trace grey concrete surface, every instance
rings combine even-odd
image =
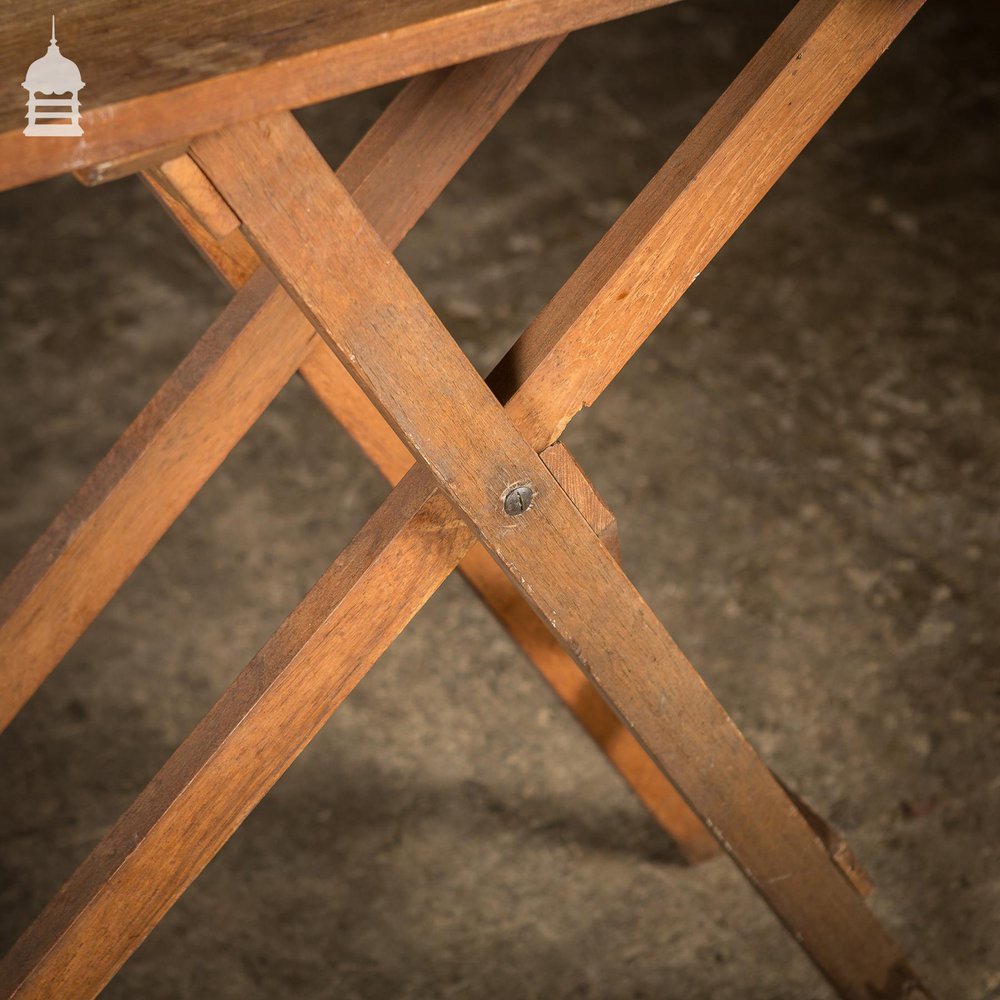
[[[843,828],[879,885],[872,904],[942,998],[1000,998],[1000,618],[1000,340],[997,5],[930,3],[599,402],[574,422],[565,437],[620,517],[627,570],[769,763]],[[108,998],[692,998],[825,998],[830,991],[727,859],[689,868],[470,592],[456,578],[448,582],[107,989]],[[0,948],[8,947],[385,495],[379,479],[296,379],[281,396],[0,740]],[[754,51],[789,4],[691,0],[572,37],[401,248],[402,261],[481,371],[496,360]],[[227,295],[135,178],[89,191],[64,178],[0,196],[0,565],[10,568],[222,307]],[[300,117],[335,162],[395,92],[388,88],[306,111]]]

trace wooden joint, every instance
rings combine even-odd
[[[875,887],[874,881],[865,870],[842,834],[812,808],[810,804],[791,788],[776,774],[771,772],[820,841],[830,857],[842,874],[861,896],[866,898],[871,895]]]
[[[183,155],[187,148],[187,139],[142,150],[122,157],[102,161],[74,170],[72,175],[84,186],[93,187],[137,173],[148,170],[165,161]]]
[[[559,485],[617,561],[621,561],[620,543],[616,518],[581,468],[572,454],[560,441],[541,451],[540,457]]]
[[[177,200],[181,201],[215,239],[222,240],[240,227],[240,220],[212,183],[186,152],[149,168],[148,173]]]

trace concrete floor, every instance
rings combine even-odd
[[[942,998],[1000,998],[1000,618],[1000,340],[997,11],[989,0],[929,4],[595,407],[575,420],[565,437],[621,519],[626,569],[766,759],[843,829],[879,885],[872,904]],[[689,868],[470,592],[455,578],[448,582],[107,989],[108,998],[714,998],[823,998],[830,991],[727,859]],[[0,740],[0,949],[11,943],[381,500],[385,487],[298,381],[294,380]],[[571,37],[402,248],[401,259],[479,369],[488,369],[725,86],[787,8],[787,2],[691,1]],[[226,302],[226,294],[135,178],[88,191],[66,178],[0,196],[0,427],[0,565],[11,567]],[[333,161],[342,156],[395,91],[389,88],[307,111],[301,118]]]

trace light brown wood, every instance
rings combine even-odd
[[[228,129],[196,142],[191,151],[240,217],[252,242],[366,391],[431,472],[480,537],[714,832],[737,863],[835,986],[848,996],[866,996],[876,990],[899,995],[916,984],[900,953],[828,857],[815,834],[744,739],[481,380],[295,123],[288,116]],[[861,51],[848,51],[848,59],[859,59],[874,36],[891,39],[908,19],[902,5],[804,0],[769,45],[772,55],[784,56],[789,37],[816,44],[809,65],[820,64],[860,34]],[[529,511],[515,519],[504,513],[502,499],[516,483],[531,484],[537,498]],[[568,368],[593,363],[591,354],[582,350]]]
[[[260,265],[259,259],[238,228],[219,241],[185,203],[171,193],[157,178],[151,170],[144,170],[141,175],[144,182],[167,212],[176,220],[198,251],[222,279],[233,288],[238,288],[245,284]]]
[[[495,404],[341,190],[285,120],[278,124],[288,143],[277,156],[259,129],[240,128],[209,140],[202,151],[214,159],[208,171],[272,259],[280,251],[284,281],[304,281],[296,295],[308,307],[399,428],[512,573],[530,592],[538,608],[615,696],[618,705],[667,767],[684,775],[683,786],[707,815],[725,816],[724,833],[736,833],[726,846],[847,997],[914,997],[923,995],[897,951],[827,860],[817,838],[742,740],[659,626],[520,432],[528,432],[526,417],[515,428]],[[23,995],[77,995],[73,967],[92,984],[131,949],[225,838],[226,821],[263,793],[254,767],[239,772],[253,787],[229,788],[224,780],[154,784],[144,812],[101,847],[13,952],[0,973],[0,982],[24,982]],[[386,537],[407,536],[398,556],[420,549],[418,539],[434,525],[448,532],[446,509],[411,539],[406,502],[425,491],[429,502],[439,496],[426,469],[417,469],[383,506],[378,530],[366,528],[357,546],[372,548],[376,565]],[[867,42],[898,30],[917,5],[843,2],[818,19],[856,17],[855,30]],[[517,531],[498,518],[492,486],[513,465],[528,472],[540,491]],[[256,204],[254,185],[279,194],[296,230],[314,235],[323,261],[289,277],[288,254],[299,264],[281,219],[272,218],[274,207]],[[340,602],[359,600],[349,625],[360,656],[344,669],[352,672],[367,661],[372,609],[354,593],[358,574],[341,565],[349,589],[334,589]],[[271,765],[268,719],[251,718],[241,736],[248,754],[268,754],[257,766],[266,777],[287,764],[289,735],[278,740],[282,763]],[[525,375],[525,388],[508,378],[511,394],[531,413],[531,385],[541,388],[552,375],[557,342]],[[410,375],[400,345],[385,338],[403,319],[409,344],[435,360],[431,370]],[[133,889],[150,884],[150,840],[161,835],[171,870],[155,881],[154,906]],[[315,606],[283,648],[306,642],[326,610]],[[316,705],[294,686],[276,703],[288,711]],[[187,813],[171,831],[174,796],[188,809],[197,794],[203,795],[199,812]],[[408,560],[402,581],[394,581],[393,597],[408,602],[414,564]],[[306,731],[314,717],[306,710],[294,718],[279,733]],[[420,572],[441,580],[439,561],[421,550]],[[440,425],[427,416],[433,394],[449,401]],[[567,581],[579,577],[582,566],[597,586],[566,592]],[[299,201],[304,184],[317,218],[303,219]],[[259,178],[238,177],[238,164],[262,167]],[[338,279],[337,285],[314,287],[317,270]],[[194,759],[226,762],[214,753],[199,756],[197,739],[191,749]],[[400,623],[377,621],[379,640]],[[601,295],[592,295],[588,309],[606,305]],[[799,6],[815,14],[822,5],[806,1]],[[185,839],[192,825],[205,839]],[[274,181],[295,178],[287,191]],[[454,521],[454,530],[468,538],[467,528]],[[55,983],[75,992],[50,992]],[[347,263],[363,264],[352,277]],[[300,170],[283,170],[291,158]],[[706,779],[706,759],[715,764]]]
[[[239,228],[239,220],[201,171],[185,153],[163,162],[152,168],[150,172],[160,186],[186,205],[213,238],[220,241]]]
[[[113,0],[71,0],[57,9],[57,34],[63,55],[77,62],[86,85],[81,92],[83,138],[23,137],[26,95],[14,79],[46,51],[50,30],[49,13],[28,0],[7,0],[0,8],[0,65],[11,68],[8,84],[0,94],[0,191],[69,171],[143,156],[148,150],[175,144],[224,125],[322,101],[497,52],[663,4],[672,0],[381,0],[284,0],[279,5],[261,0],[210,2],[206,0],[141,0],[126,4]]]
[[[694,863],[716,856],[720,849],[716,841],[624,725],[481,545],[473,544],[459,565],[462,573],[589,734],[609,758],[657,821],[672,837],[687,860]],[[309,353],[299,370],[316,395],[393,486],[412,468],[413,456],[324,342]],[[612,554],[620,561],[617,522],[570,452],[558,442],[540,454],[543,462]],[[814,830],[839,868],[863,897],[871,894],[875,886],[842,836],[800,796],[781,783]]]
[[[541,459],[566,494],[615,558],[620,561],[621,554],[617,523],[613,514],[568,449],[557,441],[540,454]]]
[[[75,178],[82,184],[89,187],[98,186],[155,167],[164,161],[186,154],[189,141],[184,140],[153,147],[116,159],[105,160],[82,167],[73,171]]]
[[[510,402],[530,444],[539,451],[557,439],[577,411],[597,398],[633,354],[914,14],[924,0],[831,1],[798,5],[589,255],[492,373],[489,382],[501,401]],[[539,399],[519,401],[513,387],[529,385],[527,375],[543,364],[550,370],[549,384]],[[584,350],[593,358],[590,365],[574,364]]]
[[[559,42],[553,40],[426,75],[414,81],[400,93],[337,171],[339,176],[389,247],[399,242],[485,132],[470,132],[471,108],[489,106],[504,109]],[[474,546],[459,568],[624,777],[689,861],[701,861],[718,854],[719,846],[626,729],[494,563]],[[300,368],[303,375],[317,395],[394,486],[414,462],[411,454],[319,337]],[[257,257],[241,237],[234,234],[218,242],[189,210],[160,189],[154,177],[146,176],[151,186],[205,256],[234,288]],[[581,470],[565,449],[552,449],[556,480],[563,480],[606,545],[618,554],[618,540],[613,518],[595,495]],[[187,178],[196,168],[189,159],[183,173]],[[412,163],[426,165],[418,176],[411,172]],[[432,164],[437,168],[436,180],[428,178]]]
[[[428,496],[427,481],[416,475],[401,484],[176,752],[0,964],[0,996],[22,1000],[75,1000],[94,997],[246,816],[459,560],[470,538],[448,502],[439,492]],[[445,567],[438,575],[426,571],[427,565]]]
[[[269,278],[246,288],[239,302],[224,313],[146,407],[47,530],[0,587],[0,730],[5,726],[109,600],[298,368],[314,336],[311,325],[289,301],[272,296]]]
[[[478,544],[473,544],[462,560],[459,570],[627,782],[660,825],[668,832],[686,859],[694,864],[719,854],[717,842],[653,762],[487,552]],[[304,361],[300,371],[319,399],[347,431],[390,483],[395,485],[413,465],[412,454],[322,340]],[[618,558],[617,531],[613,517],[566,449],[558,444],[542,455],[560,484],[587,519],[594,531]]]
[[[841,833],[819,814],[813,808],[803,797],[789,787],[779,776],[775,775],[776,780],[780,783],[792,801],[817,835],[831,857],[845,877],[861,896],[866,897],[871,895],[875,887],[874,882],[857,857]]]
[[[274,280],[264,279],[242,292],[130,427],[0,588],[0,727],[1,731],[109,600],[312,350],[321,345],[308,322],[284,294],[274,295]],[[366,170],[353,165],[346,175],[368,210],[387,227],[384,236],[398,242],[553,52],[559,40],[554,38],[431,75],[407,86],[370,133],[379,155],[369,157],[367,136],[347,164],[368,163]],[[243,284],[260,262],[238,231],[216,241],[192,212],[152,177],[146,177],[163,203],[181,222],[201,250],[234,286]],[[425,154],[422,166],[387,156],[396,142],[406,151],[418,141]],[[425,125],[428,136],[417,139],[396,105],[402,105]],[[204,177],[194,201],[199,209],[210,204],[209,181]],[[391,201],[397,214],[390,219],[378,209],[382,196]],[[183,175],[190,179],[199,169],[189,160]],[[398,175],[405,166],[406,184]]]

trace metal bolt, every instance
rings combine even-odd
[[[518,516],[528,510],[534,498],[534,491],[530,486],[523,485],[510,488],[505,495],[503,501],[504,511],[511,516]]]

